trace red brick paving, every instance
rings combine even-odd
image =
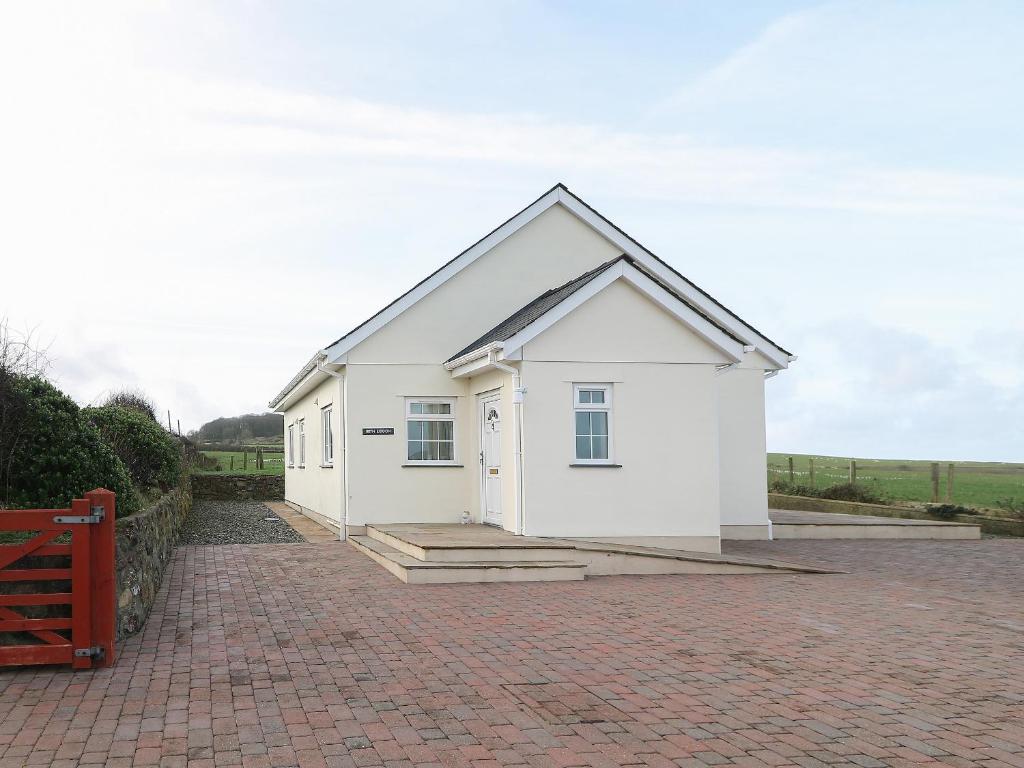
[[[83,673],[43,667],[0,673],[0,765],[103,766],[429,766],[439,768],[507,766],[897,766],[917,764],[1024,767],[1024,541],[987,540],[976,542],[791,542],[735,544],[729,550],[849,569],[846,575],[682,576],[611,577],[566,583],[406,586],[345,544],[192,547],[179,549],[145,633],[126,644],[116,668]]]

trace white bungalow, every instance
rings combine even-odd
[[[601,541],[718,553],[721,538],[769,538],[765,464],[764,382],[795,358],[559,184],[353,330],[317,352],[269,405],[285,415],[287,502],[345,535],[365,535],[368,524],[481,522],[523,536]]]

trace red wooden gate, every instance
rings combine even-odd
[[[70,591],[0,594],[0,633],[26,632],[42,643],[0,646],[0,665],[70,664],[77,669],[109,666],[114,663],[115,602],[114,546],[115,493],[100,489],[85,494],[86,498],[73,500],[70,509],[0,511],[0,531],[27,531],[36,534],[23,543],[0,545],[0,582],[70,582]],[[26,618],[16,607],[70,605],[70,617],[46,618]],[[70,567],[48,567],[26,568],[18,562],[27,556],[70,556]],[[64,535],[70,533],[70,543],[53,543]],[[69,636],[55,630],[70,630]]]

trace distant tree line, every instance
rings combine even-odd
[[[271,413],[249,414],[232,417],[221,417],[206,423],[188,436],[199,442],[222,441],[243,441],[258,438],[279,438],[283,436],[284,423],[282,414]]]

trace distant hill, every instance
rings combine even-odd
[[[206,442],[247,441],[260,438],[268,438],[283,439],[283,414],[264,413],[262,414],[248,414],[232,417],[220,417],[202,425],[197,431],[190,433],[190,437],[197,442]]]

